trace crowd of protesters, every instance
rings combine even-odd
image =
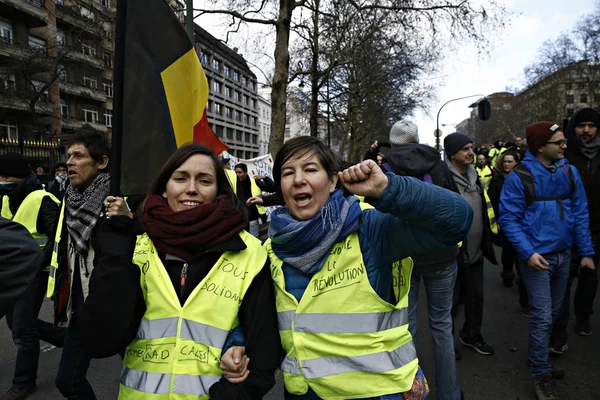
[[[484,314],[484,259],[497,265],[494,244],[501,248],[501,283],[508,288],[518,285],[521,313],[529,319],[529,367],[538,400],[561,399],[554,381],[566,375],[550,363],[549,353],[562,354],[568,350],[568,325],[571,308],[575,314],[575,334],[591,336],[590,316],[596,291],[600,244],[600,113],[590,108],[578,111],[564,128],[550,121],[528,125],[524,137],[478,145],[470,137],[457,131],[445,137],[443,157],[429,145],[420,144],[417,125],[406,120],[395,123],[389,134],[389,150],[381,152],[383,145],[375,141],[360,164],[345,166],[320,139],[305,136],[287,141],[276,156],[272,177],[250,178],[246,164],[231,165],[200,144],[183,145],[166,162],[145,198],[124,198],[110,194],[110,146],[103,134],[83,129],[70,140],[65,164],[56,164],[56,178],[44,188],[21,155],[13,153],[0,156],[0,193],[2,201],[0,224],[0,305],[18,349],[13,384],[2,400],[23,400],[35,391],[41,339],[62,349],[55,385],[67,399],[96,399],[93,388],[86,376],[92,359],[120,354],[123,362],[119,390],[121,399],[177,398],[260,399],[274,386],[276,368],[283,372],[285,399],[424,399],[430,390],[417,355],[419,290],[423,281],[433,344],[437,399],[454,400],[469,398],[458,385],[456,367],[463,346],[488,357],[495,351],[483,336],[489,329]],[[54,300],[54,323],[37,319],[45,295]],[[259,225],[267,219],[264,206],[280,205],[271,213],[266,241],[261,243]],[[459,311],[465,313],[462,327],[453,323]],[[574,305],[570,304],[571,290],[575,290]]]

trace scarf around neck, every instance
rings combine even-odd
[[[600,153],[600,135],[597,134],[595,138],[589,142],[586,143],[581,141],[578,142],[582,155],[589,161],[595,159]]]
[[[149,195],[142,216],[142,222],[144,229],[156,247],[161,252],[168,253],[182,258],[188,262],[204,252],[239,235],[246,225],[245,215],[232,207],[229,199],[225,196],[217,197],[213,203],[209,203],[181,211],[173,211],[168,204],[167,199],[159,195]]]
[[[464,175],[459,173],[452,163],[448,160],[445,160],[452,174],[461,194],[464,193],[478,192],[481,190],[477,182],[478,175],[475,169],[470,165],[466,167]]]
[[[71,236],[76,253],[85,258],[87,255],[90,238],[102,212],[104,199],[108,196],[110,185],[110,175],[107,173],[100,173],[91,184],[83,192],[79,192],[75,186],[69,186],[66,193],[66,223],[69,235]]]
[[[311,274],[317,272],[323,267],[333,245],[339,242],[358,229],[361,212],[359,201],[356,197],[352,196],[345,198],[340,190],[336,190],[327,202],[313,218],[305,221],[296,220],[291,214],[286,206],[273,212],[268,234],[271,240],[273,252],[284,262],[306,274]]]

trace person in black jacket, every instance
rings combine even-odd
[[[48,272],[43,270],[50,264],[58,211],[58,201],[46,192],[37,177],[33,174],[25,157],[17,153],[8,153],[0,156],[0,193],[2,204],[2,216],[24,225],[30,233],[44,249],[44,259],[36,265],[38,273],[32,280],[28,290],[11,311],[6,316],[7,323],[12,332],[13,340],[18,349],[15,364],[15,372],[11,389],[3,396],[1,400],[11,400],[24,399],[36,390],[36,382],[41,339],[61,348],[65,331],[37,318],[41,308],[48,279]]]
[[[94,357],[106,357],[124,351],[124,372],[121,381],[120,394],[143,398],[143,392],[152,392],[157,389],[152,383],[153,366],[130,369],[139,361],[136,355],[145,344],[160,343],[172,337],[177,347],[174,352],[164,347],[167,362],[178,364],[176,369],[167,368],[178,380],[187,381],[192,380],[206,382],[195,394],[199,396],[210,395],[211,399],[261,399],[275,384],[274,374],[282,356],[269,263],[259,241],[243,230],[247,221],[246,208],[235,195],[217,158],[203,145],[191,144],[182,147],[173,154],[162,169],[152,187],[141,215],[142,223],[146,233],[136,238],[135,224],[122,198],[109,196],[105,203],[108,218],[100,234],[98,263],[91,278],[90,292],[80,313],[82,336],[85,349]],[[245,343],[244,366],[250,370],[235,383],[212,373],[203,373],[202,359],[211,364],[221,359],[221,348],[225,356],[241,345],[240,340]],[[161,325],[152,315],[169,309],[176,327],[179,320],[190,329],[198,350],[199,364],[179,355],[186,352],[186,333],[182,331],[163,329],[152,338],[146,337],[154,324]],[[236,327],[230,316],[237,317],[240,325],[225,339],[214,325]],[[209,312],[192,319],[185,311],[204,307],[209,303],[213,303]],[[246,260],[261,259],[260,265],[241,262],[234,266],[226,261],[235,257]],[[169,385],[164,388],[174,394],[181,388]],[[156,271],[163,277],[159,281],[150,271]],[[136,377],[148,375],[147,380],[134,379],[134,372]],[[195,334],[193,326],[205,326]],[[205,353],[207,342],[213,349]],[[224,368],[223,362],[211,366]],[[230,343],[236,345],[225,352]],[[188,364],[186,373],[181,369]]]
[[[462,395],[457,380],[456,367],[452,328],[452,314],[453,294],[458,270],[456,261],[459,251],[458,246],[421,255],[411,256],[414,262],[409,293],[409,330],[414,341],[417,342],[419,286],[422,279],[426,290],[430,329],[433,337],[437,397],[441,400],[460,400]],[[393,148],[388,154],[382,167],[398,175],[413,177],[458,193],[458,189],[446,164],[441,160],[439,152],[430,146],[419,144],[418,129],[414,123],[407,121],[400,121],[393,126],[390,132],[390,142]]]
[[[566,134],[568,145],[565,151],[565,157],[569,163],[578,169],[587,196],[589,215],[589,226],[595,252],[594,263],[597,269],[579,268],[581,258],[578,250],[575,246],[572,248],[571,269],[563,304],[554,325],[550,349],[554,354],[562,354],[567,348],[567,328],[570,311],[571,289],[574,278],[579,278],[574,298],[574,309],[576,318],[575,331],[579,336],[587,336],[592,335],[592,329],[589,318],[593,311],[593,307],[598,285],[598,275],[597,268],[600,263],[600,136],[597,131],[600,124],[600,114],[597,110],[590,108],[584,108],[575,113],[567,125]]]
[[[69,183],[67,171],[67,166],[66,162],[58,162],[54,168],[55,172],[55,176],[54,180],[50,181],[47,188],[48,192],[52,193],[58,200],[62,201],[66,192],[66,187],[67,189]]]
[[[514,268],[519,276],[518,283],[520,308],[523,315],[529,317],[530,313],[526,288],[520,275],[520,269],[518,266],[518,255],[516,250],[506,237],[500,228],[498,234],[494,236],[494,243],[502,248],[501,260],[503,268],[501,275],[504,287],[512,288],[515,278]],[[498,164],[503,166],[492,179],[488,190],[488,194],[496,215],[499,217],[499,205],[501,192],[506,178],[520,162],[519,154],[515,150],[510,150],[499,156]]]
[[[0,217],[0,318],[4,317],[6,313],[13,309],[14,305],[24,294],[39,271],[39,266],[43,259],[43,254],[39,246],[28,231],[23,225],[16,223],[4,218]]]

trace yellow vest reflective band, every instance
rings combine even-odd
[[[40,208],[42,202],[45,197],[48,197],[58,205],[60,202],[56,197],[42,189],[31,192],[20,205],[15,215],[13,215],[9,207],[9,196],[4,196],[2,200],[2,205],[1,216],[3,217],[19,223],[25,227],[43,250],[48,241],[48,236],[37,231],[37,222]]]
[[[264,266],[267,256],[259,241],[243,230],[239,235],[248,247],[242,252],[224,252],[208,274],[192,292],[182,307],[173,287],[170,277],[163,265],[153,244],[146,234],[138,237],[132,261],[141,269],[140,281],[146,305],[146,309],[135,338],[125,351],[121,376],[119,399],[171,399],[182,400],[209,399],[209,388],[221,379],[222,372],[219,366],[222,349],[230,330],[239,325],[238,312],[243,299],[252,281]]]
[[[488,192],[484,190],[483,192],[486,204],[487,211],[487,215],[492,233],[497,234],[498,234],[498,227],[493,207],[489,197],[487,193]]]
[[[490,182],[493,176],[492,171],[489,166],[485,165],[483,169],[476,167],[477,172],[480,180],[485,190],[488,190]]]
[[[60,212],[58,222],[56,229],[55,238],[51,260],[47,287],[47,291],[46,295],[49,299],[54,295],[55,287],[55,282],[56,274],[58,267],[58,251],[59,245],[62,235],[63,224],[64,220],[65,208],[65,201],[63,201]]]
[[[275,283],[276,303],[281,341],[287,355],[281,365],[286,389],[293,394],[300,395],[306,393],[309,387],[322,399],[342,399],[372,397],[408,391],[411,387],[418,365],[417,355],[408,328],[408,295],[411,263],[404,263],[408,269],[402,271],[402,277],[405,287],[398,290],[399,302],[393,305],[381,299],[371,287],[360,249],[358,235],[356,231],[334,246],[323,268],[313,276],[300,302],[285,289],[285,282],[282,269],[283,261],[273,253],[269,239],[265,244],[271,263],[271,274]],[[393,279],[397,287],[401,279]]]
[[[235,194],[237,195],[237,175],[233,170],[224,169],[230,184],[232,187]],[[253,197],[261,196],[262,192],[254,180],[249,177],[251,184],[251,193]],[[261,216],[267,213],[264,207],[260,205],[256,205],[258,211]]]

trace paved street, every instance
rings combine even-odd
[[[495,347],[496,355],[489,357],[481,356],[457,342],[457,347],[464,357],[457,363],[460,383],[469,400],[528,400],[535,399],[527,369],[527,328],[528,320],[519,313],[517,288],[507,289],[501,286],[499,266],[486,265],[485,285],[486,297],[483,334],[487,341]],[[566,378],[558,384],[563,399],[582,400],[600,400],[600,379],[596,379],[600,369],[600,318],[598,313],[593,316],[592,325],[597,331],[592,337],[578,337],[571,335],[567,352],[561,358],[555,359],[555,365],[568,371]],[[109,359],[94,360],[88,375],[99,399],[115,399],[117,393],[120,358],[114,357]],[[36,400],[62,398],[54,386],[54,379],[60,354],[58,350],[45,345],[41,356],[37,392],[29,399]],[[12,379],[15,350],[5,321],[0,321],[0,390],[4,391],[9,387]],[[421,364],[433,389],[434,383],[433,366],[430,337],[425,312],[420,315],[421,346],[420,351]],[[281,378],[278,384],[265,399],[271,400],[283,399]],[[45,303],[43,317],[50,320],[50,303]],[[597,298],[595,309],[599,310],[600,302]],[[461,327],[462,320],[460,316],[456,326]],[[435,400],[435,389],[429,398]],[[425,309],[421,295],[421,310]]]

